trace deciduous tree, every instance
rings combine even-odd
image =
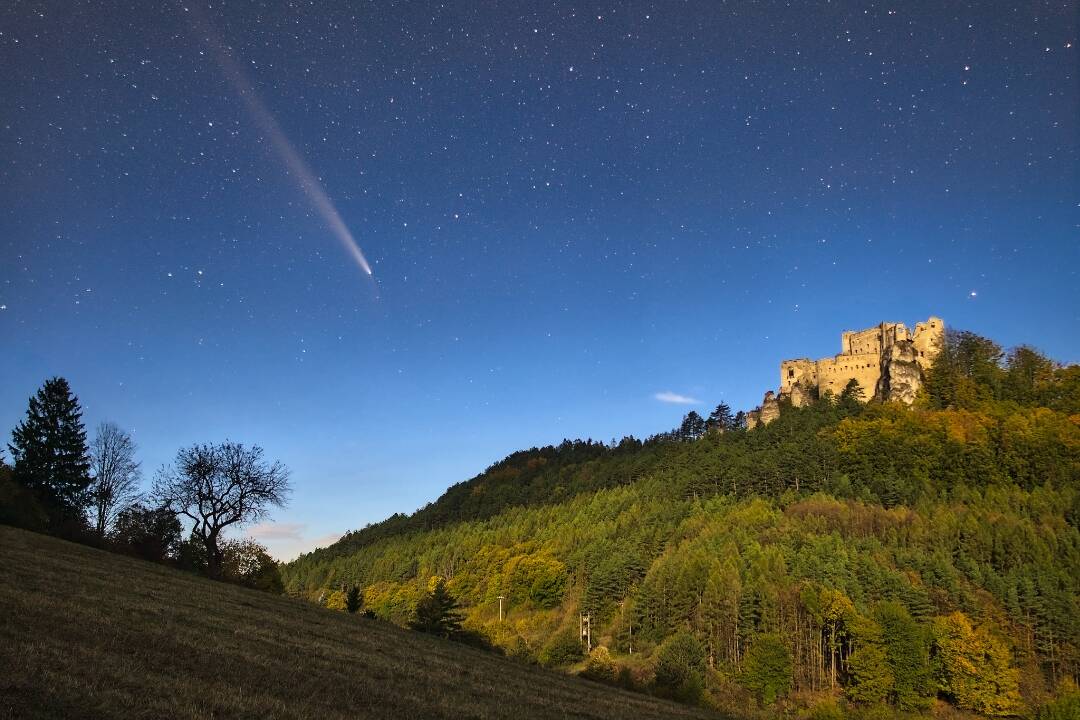
[[[1011,716],[1019,714],[1021,707],[1018,685],[1018,673],[1011,665],[1011,653],[1002,641],[992,636],[983,628],[974,628],[966,615],[961,612],[956,612],[946,617],[937,618],[933,625],[935,654],[937,659],[939,689],[960,707],[991,716]]]
[[[92,480],[89,489],[91,503],[90,508],[94,529],[99,537],[103,537],[120,511],[136,502],[139,498],[140,465],[135,459],[136,446],[130,435],[113,423],[102,423],[98,427],[90,449],[90,472]]]
[[[688,702],[695,702],[700,696],[703,690],[703,678],[705,667],[705,652],[700,642],[689,632],[681,631],[668,638],[659,648],[655,673],[655,682],[659,693]]]
[[[196,445],[181,449],[177,454],[175,466],[162,468],[155,480],[152,495],[156,501],[193,522],[192,534],[198,538],[205,548],[207,573],[211,578],[221,578],[224,557],[220,545],[222,531],[231,526],[238,526],[264,519],[271,507],[284,507],[289,490],[288,471],[282,463],[264,461],[262,447],[249,447],[227,441],[218,445]]]
[[[774,634],[764,634],[755,638],[746,653],[743,677],[743,684],[765,705],[771,704],[790,691],[792,683],[792,660],[790,650],[780,637]]]
[[[283,592],[284,588],[278,564],[269,554],[265,547],[252,539],[226,540],[221,545],[223,559],[222,578],[266,592],[278,594]]]

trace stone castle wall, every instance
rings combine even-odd
[[[788,400],[797,407],[828,392],[838,396],[853,379],[863,389],[863,399],[889,400],[912,403],[921,388],[924,374],[944,345],[945,325],[941,318],[931,316],[927,321],[916,323],[913,333],[902,323],[883,323],[871,328],[855,331],[844,331],[841,335],[841,352],[833,357],[814,360],[803,358],[782,361],[780,368],[781,381],[779,395],[769,392],[760,408],[748,414],[748,425],[766,424],[779,415],[779,401]]]

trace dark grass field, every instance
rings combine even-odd
[[[711,714],[510,661],[499,656],[369,620],[317,608],[303,602],[212,582],[167,568],[0,525],[0,718],[453,718],[706,718]]]

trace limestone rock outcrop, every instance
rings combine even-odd
[[[787,394],[793,407],[802,407],[808,404],[812,401],[812,397],[810,391],[802,385],[793,385]]]
[[[762,404],[756,409],[747,414],[747,425],[748,429],[752,429],[758,425],[766,425],[779,417],[781,412],[779,399],[773,391],[766,391]]]
[[[875,389],[875,397],[882,400],[900,402],[909,405],[914,402],[923,384],[923,373],[917,358],[917,353],[912,342],[907,341],[891,346],[883,360],[883,371]]]

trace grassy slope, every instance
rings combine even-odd
[[[233,717],[360,718],[641,718],[714,717],[707,713],[509,661],[496,655],[399,629],[388,624],[328,611],[302,602],[209,581],[166,568],[0,525],[0,717],[121,717],[226,718]]]

